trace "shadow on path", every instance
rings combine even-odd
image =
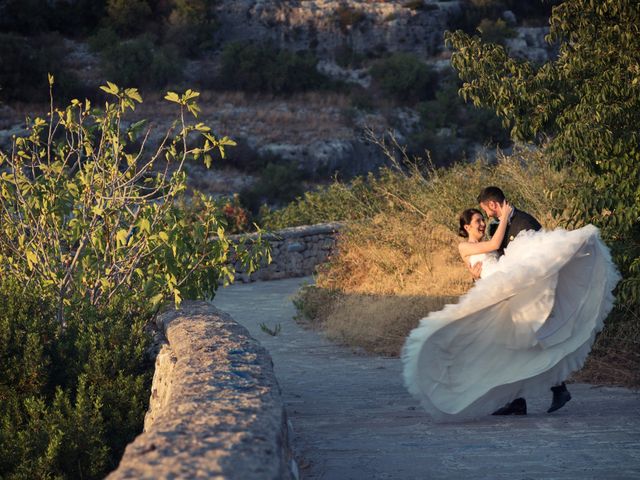
[[[332,344],[317,332],[302,329],[292,318],[295,313],[291,298],[303,282],[311,283],[312,278],[304,278],[235,285],[219,291],[213,304],[229,313],[270,351],[294,433],[293,443],[302,479],[496,479],[522,480],[527,479],[640,479],[640,394],[626,389],[577,384],[569,385],[573,399],[562,409],[551,415],[544,413],[551,399],[551,392],[542,392],[538,398],[527,398],[530,414],[525,417],[491,417],[471,423],[455,424],[434,424],[402,386],[400,359],[358,355],[348,348]],[[281,333],[273,338],[259,328],[262,321],[272,328],[281,323]]]

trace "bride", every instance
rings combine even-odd
[[[402,353],[405,385],[434,419],[441,421],[463,420],[490,414],[506,403],[561,383],[573,372],[582,367],[597,333],[602,329],[604,320],[612,308],[614,299],[611,292],[619,280],[619,275],[597,228],[591,225],[572,231],[561,229],[550,231],[525,230],[509,241],[502,257],[498,253],[514,210],[506,201],[500,210],[500,223],[491,240],[483,241],[486,225],[482,213],[475,209],[465,210],[460,217],[460,235],[467,240],[459,244],[460,255],[469,268],[482,261],[481,275],[472,289],[453,304],[422,319],[406,340]]]

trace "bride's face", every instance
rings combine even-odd
[[[486,225],[484,218],[481,214],[475,213],[471,219],[470,223],[464,227],[468,234],[469,235],[469,239],[478,241],[482,239],[484,236]]]

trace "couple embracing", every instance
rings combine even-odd
[[[545,231],[534,217],[511,206],[498,187],[486,187],[478,197],[478,203],[487,216],[499,220],[489,240],[485,238],[486,223],[481,210],[472,208],[460,214],[460,236],[464,239],[459,245],[459,253],[476,281],[474,287],[455,304],[447,305],[443,310],[429,314],[409,335],[402,352],[405,385],[435,420],[446,421],[464,420],[490,414],[502,415],[527,414],[526,396],[551,388],[553,396],[548,413],[561,408],[571,397],[564,383],[569,374],[581,368],[614,302],[612,292],[620,277],[597,230],[592,224],[573,231],[561,229]]]

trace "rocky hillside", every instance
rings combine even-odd
[[[208,123],[220,134],[227,134],[241,141],[243,147],[237,156],[256,156],[297,168],[309,179],[329,178],[337,170],[348,176],[370,171],[385,161],[380,152],[365,139],[364,130],[372,129],[379,134],[391,129],[401,142],[414,143],[417,149],[440,150],[441,161],[452,161],[464,156],[468,158],[488,139],[484,133],[475,132],[463,141],[460,137],[468,134],[456,122],[469,116],[450,104],[457,101],[443,35],[448,28],[467,28],[485,13],[477,0],[434,1],[428,0],[291,0],[221,0],[216,7],[216,27],[211,48],[181,64],[180,81],[168,81],[167,88],[187,86],[204,90],[202,120]],[[216,80],[222,68],[224,46],[234,42],[254,42],[293,52],[305,52],[313,56],[318,71],[335,82],[338,87],[290,95],[230,92],[229,85],[221,93]],[[494,8],[490,13],[494,17],[482,28],[515,54],[540,63],[554,53],[544,42],[546,27],[535,24],[508,9]],[[417,61],[429,65],[437,78],[429,81],[431,92],[426,96],[401,94],[384,86],[389,79],[371,78],[374,69],[397,52],[407,53]],[[108,78],[104,55],[88,46],[92,40],[63,38],[61,62],[80,80],[81,92],[93,91]],[[8,148],[12,134],[19,133],[25,115],[43,107],[8,103],[0,107],[0,146]],[[229,192],[248,186],[261,172],[249,172],[247,159],[237,158],[242,175],[240,180],[207,181],[208,175],[199,175],[197,183],[208,190]],[[145,94],[145,105],[135,114],[148,118],[161,129],[167,126],[170,111],[161,102],[157,93]],[[135,39],[123,38],[122,44],[130,45]],[[233,165],[227,165],[227,174],[233,176]],[[469,15],[472,8],[476,18]]]

